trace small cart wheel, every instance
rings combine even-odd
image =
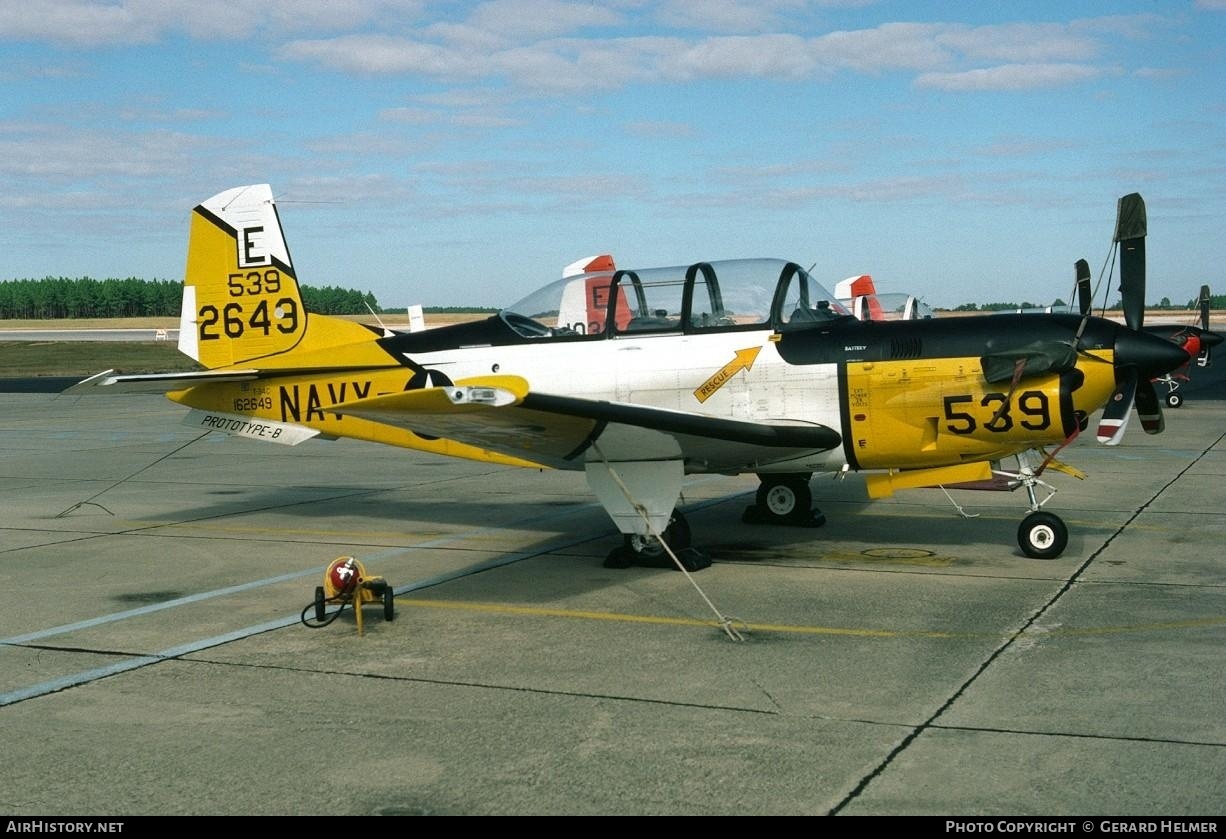
[[[321,586],[315,587],[314,603],[315,617],[316,621],[321,622],[325,619],[325,589]]]
[[[385,585],[383,594],[384,616],[386,621],[393,621],[395,612],[394,607],[394,593],[391,585]]]

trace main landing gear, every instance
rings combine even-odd
[[[761,482],[756,495],[755,504],[747,507],[742,517],[745,523],[817,527],[825,524],[825,516],[820,511],[812,507],[812,495],[809,484],[811,473],[759,474]]]
[[[620,569],[636,566],[659,568],[676,568],[660,540],[651,535],[623,534],[623,545],[610,552],[603,563],[603,567]],[[691,529],[685,517],[679,510],[674,510],[667,526],[662,534],[663,540],[678,558],[685,570],[693,572],[709,567],[712,561],[705,555],[691,546]]]

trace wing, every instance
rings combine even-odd
[[[594,444],[610,460],[645,460],[681,458],[707,471],[738,471],[831,449],[841,444],[841,435],[827,426],[786,421],[753,422],[624,403],[531,392],[526,380],[513,376],[496,376],[457,381],[453,386],[422,389],[352,401],[334,407],[337,412],[445,438],[560,468],[574,468]]]

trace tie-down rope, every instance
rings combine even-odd
[[[682,572],[716,616],[720,627],[731,640],[744,641],[744,637],[733,625],[733,621],[746,625],[742,619],[723,615],[698,584],[691,573],[686,569],[662,535],[652,526],[648,512],[642,504],[636,501],[625,484],[609,462],[598,445],[593,443],[592,447],[598,455],[611,476],[620,489],[627,501],[642,518],[650,535],[656,538],[658,542],[674,563],[678,570]]]

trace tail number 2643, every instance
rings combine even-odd
[[[273,328],[284,334],[291,334],[298,330],[299,315],[297,302],[293,298],[285,297],[277,300],[271,312],[268,299],[260,300],[248,314],[241,303],[229,303],[220,308],[209,303],[199,308],[197,321],[200,340],[218,340],[222,334],[231,339],[239,339],[250,330],[259,332],[266,337]]]

